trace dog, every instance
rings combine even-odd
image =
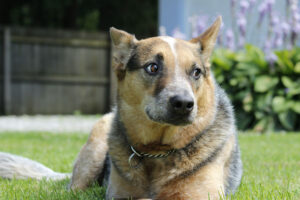
[[[242,172],[242,168],[234,118],[232,107],[225,93],[214,80],[209,61],[222,21],[220,17],[202,35],[189,41],[185,41],[164,36],[138,40],[133,35],[111,27],[110,32],[113,45],[113,67],[118,81],[117,98],[117,107],[115,111],[104,118],[100,125],[96,125],[86,145],[81,151],[75,164],[70,187],[74,189],[84,189],[98,177],[100,183],[107,182],[106,199],[139,198],[164,199],[217,199],[226,195],[234,193],[240,183]],[[102,152],[109,151],[105,158],[104,153],[95,152],[96,148]],[[99,145],[103,138],[107,139],[107,143]],[[90,155],[96,156],[88,161]],[[109,177],[104,178],[107,173]],[[103,122],[107,123],[104,127]]]
[[[124,31],[113,28],[110,29],[112,44],[112,64],[117,80],[117,105],[113,112],[104,115],[94,127],[87,142],[81,150],[75,162],[69,188],[74,190],[87,188],[91,183],[97,181],[102,185],[107,186],[106,199],[156,199],[160,200],[171,199],[219,199],[234,193],[237,189],[240,183],[242,175],[242,166],[232,105],[226,94],[215,81],[211,68],[210,59],[222,21],[219,16],[214,23],[201,35],[188,41],[162,36],[138,40],[132,35]],[[0,166],[4,164],[0,158]],[[53,176],[46,176],[49,180]]]

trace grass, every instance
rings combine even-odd
[[[300,199],[300,134],[289,134],[285,135],[279,134],[263,135],[241,134],[239,138],[242,152],[242,156],[244,167],[244,173],[241,185],[239,189],[231,199],[292,199]],[[0,133],[0,151],[8,152],[24,156],[38,161],[56,171],[65,172],[71,172],[73,162],[82,145],[86,142],[87,135],[78,133],[72,134],[28,133]],[[104,198],[105,189],[95,185],[86,191],[76,192],[70,192],[66,190],[67,180],[57,182],[53,182],[29,180],[12,180],[0,179],[0,199],[85,199],[95,199]]]

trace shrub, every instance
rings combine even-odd
[[[296,47],[291,50],[287,50],[275,51],[276,58],[274,62],[269,63],[261,49],[251,45],[246,45],[244,49],[236,52],[226,49],[217,49],[213,55],[212,62],[217,82],[228,92],[235,108],[237,123],[239,129],[253,129],[260,132],[264,131],[279,130],[300,130],[300,48]]]

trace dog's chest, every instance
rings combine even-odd
[[[182,163],[178,160],[178,156],[174,155],[171,155],[165,158],[141,158],[135,157],[134,162],[138,166],[132,166],[128,165],[127,177],[132,180],[129,181],[134,183],[138,186],[145,187],[149,191],[156,193],[161,187],[174,178],[184,171],[182,167]]]

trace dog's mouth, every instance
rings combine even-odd
[[[183,126],[191,124],[193,122],[194,118],[191,113],[178,115],[171,112],[167,112],[167,114],[157,113],[159,114],[153,115],[150,110],[146,108],[145,111],[146,114],[149,119],[155,122],[163,124],[168,124],[178,126]]]

